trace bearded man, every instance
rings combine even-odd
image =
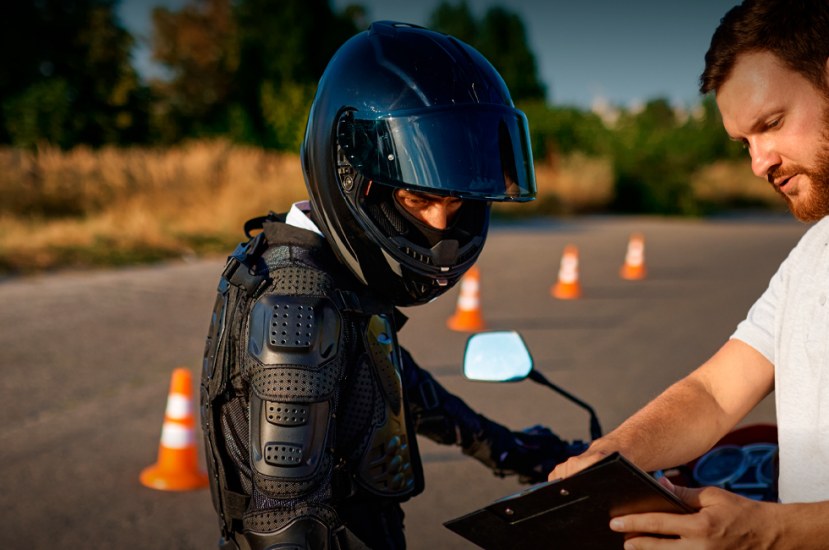
[[[778,425],[780,502],[759,502],[715,487],[689,488],[663,483],[697,512],[686,515],[646,513],[612,518],[610,528],[625,535],[625,549],[678,548],[826,548],[829,536],[829,411],[829,149],[829,2],[810,0],[746,0],[728,12],[713,35],[701,81],[701,93],[714,92],[727,134],[746,145],[754,174],[767,180],[784,198],[795,218],[814,223],[794,248],[728,341],[705,363],[671,387],[605,437],[594,441],[586,452],[554,468],[549,479],[566,477],[617,451],[647,471],[684,464],[706,452],[774,390]]]

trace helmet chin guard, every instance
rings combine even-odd
[[[484,244],[488,227],[490,201],[532,201],[536,189],[526,116],[514,107],[504,82],[489,62],[474,49],[450,36],[411,25],[383,21],[372,24],[368,30],[349,39],[333,57],[321,78],[311,110],[301,153],[306,183],[319,224],[338,256],[360,280],[380,296],[399,306],[423,304],[450,289],[477,259]],[[398,188],[464,199],[448,228],[439,231],[419,221],[398,204],[393,193]]]

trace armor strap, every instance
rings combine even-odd
[[[266,215],[257,217],[247,220],[244,224],[244,232],[249,239],[254,237],[253,232],[256,231],[263,230],[266,223],[275,221],[284,222],[287,216],[286,214],[276,214],[271,211]]]
[[[332,296],[336,306],[342,313],[367,317],[382,314],[388,315],[391,314],[396,328],[398,331],[406,322],[409,318],[397,308],[392,306],[385,302],[366,294],[349,290],[337,289]]]
[[[262,265],[261,258],[262,252],[268,247],[264,232],[261,232],[247,242],[240,243],[229,257],[221,278],[219,290],[222,293],[222,281],[243,289],[248,296],[253,296],[261,286],[268,278],[267,266]]]

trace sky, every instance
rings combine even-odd
[[[676,106],[690,107],[699,102],[698,80],[710,38],[720,19],[739,0],[466,0],[474,15],[480,19],[489,7],[499,5],[517,13],[525,23],[530,47],[535,55],[539,73],[548,90],[548,102],[555,105],[588,108],[611,106],[633,108],[651,99],[664,98]],[[385,19],[424,25],[441,0],[330,0],[337,11],[353,2],[367,7],[369,21]],[[138,37],[140,46],[135,53],[136,65],[145,73],[152,72],[146,43],[150,30],[150,11],[155,4],[164,4],[174,9],[184,4],[187,0],[121,0],[119,11],[123,24]]]

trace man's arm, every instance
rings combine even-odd
[[[707,451],[774,388],[774,366],[760,353],[740,340],[731,339],[713,356],[691,374],[671,386],[655,399],[607,435],[593,442],[586,452],[557,466],[549,475],[549,480],[566,477],[617,451],[642,468],[649,471],[683,464]]]

